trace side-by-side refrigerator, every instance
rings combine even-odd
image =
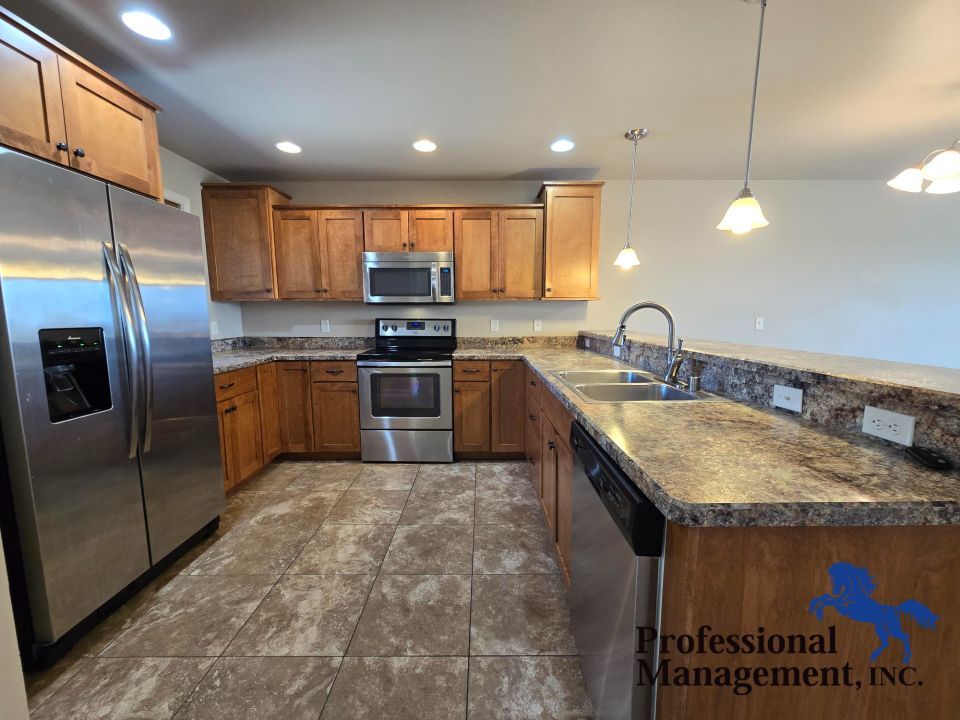
[[[21,596],[18,630],[27,655],[36,657],[81,627],[201,532],[213,529],[224,504],[201,237],[198,217],[48,163],[0,147],[0,429],[3,439],[3,482],[4,542],[19,568],[13,568],[14,601]]]

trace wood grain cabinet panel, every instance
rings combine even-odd
[[[540,299],[543,293],[543,211],[535,209],[516,209],[514,210],[499,210],[498,215],[498,299]]]
[[[409,223],[407,210],[381,209],[362,210],[364,239],[364,250],[368,252],[407,252],[409,248]]]
[[[436,209],[413,209],[409,212],[409,250],[416,252],[449,252],[454,250],[454,214],[452,210]]]
[[[56,52],[0,18],[0,86],[3,98],[0,102],[0,143],[63,164],[69,164],[58,64],[58,56]],[[58,143],[63,143],[63,149],[58,148]]]
[[[276,269],[278,296],[281,299],[321,299],[323,295],[323,285],[321,259],[321,247],[317,211],[284,209],[273,211],[273,229],[275,244]]]
[[[314,440],[313,421],[313,409],[311,399],[310,362],[281,361],[277,363],[277,380],[281,447],[281,452],[312,452]]]
[[[483,381],[454,381],[454,451],[459,452],[488,452],[490,448],[490,383]]]
[[[540,193],[546,207],[544,256],[544,298],[549,299],[594,299],[598,298],[599,262],[600,197],[602,183],[546,183]]]
[[[362,254],[364,250],[364,242],[362,213],[358,210],[323,210],[318,213],[318,226],[322,274],[323,300],[363,301],[363,283]]]
[[[69,159],[72,167],[149,195],[162,199],[163,192],[155,111],[97,75],[63,57],[59,57],[59,66],[66,131],[70,146]]]
[[[496,211],[488,210],[457,210],[454,214],[455,282],[456,299],[461,300],[488,300],[497,298],[499,261],[497,254],[498,244],[497,240],[498,228]]]
[[[260,414],[258,395],[257,391],[251,391],[224,401],[218,404],[221,422],[225,463],[225,490],[232,489],[252,475],[263,466]]]
[[[551,539],[556,543],[557,509],[556,503],[557,497],[557,469],[558,465],[557,448],[558,439],[556,431],[546,417],[542,415],[541,440],[541,472],[540,495],[543,508],[550,532]]]
[[[258,186],[222,184],[204,184],[202,190],[204,224],[211,297],[215,300],[274,300],[278,295],[274,271],[275,257],[274,228],[272,218],[274,205],[287,204],[289,197],[268,186]]]
[[[570,573],[572,523],[572,502],[574,457],[572,449],[558,437],[556,456],[556,543],[563,566],[565,577],[569,585]]]
[[[313,382],[312,389],[314,439],[314,452],[352,453],[360,451],[360,441],[358,387],[357,382]]]
[[[542,485],[541,435],[540,430],[539,415],[536,423],[525,423],[525,456],[530,466],[531,476],[538,495],[541,495]]]
[[[281,450],[279,414],[279,402],[277,382],[277,365],[274,361],[257,366],[257,383],[260,409],[261,431],[264,465],[279,455]]]
[[[524,365],[523,361],[491,361],[491,451],[498,453],[523,453],[525,434],[524,411]]]

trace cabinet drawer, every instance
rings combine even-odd
[[[357,381],[357,369],[355,361],[319,361],[310,363],[311,371],[311,378],[313,382],[353,382]]]
[[[255,367],[251,367],[224,373],[214,376],[217,402],[248,392],[257,390],[257,376]]]
[[[453,365],[453,381],[490,381],[490,365],[489,361],[455,361]]]

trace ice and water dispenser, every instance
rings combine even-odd
[[[65,329],[44,329],[39,331],[39,338],[49,414],[51,422],[60,422],[109,409],[112,405],[107,360],[104,347],[102,328],[69,328]]]

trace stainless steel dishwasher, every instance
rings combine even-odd
[[[638,684],[638,660],[644,658],[656,669],[658,659],[655,652],[645,657],[638,653],[637,633],[639,627],[659,627],[659,610],[665,525],[665,518],[578,423],[573,423],[570,439],[574,455],[570,605],[572,625],[585,680],[597,720],[649,720],[655,717],[656,689]]]

